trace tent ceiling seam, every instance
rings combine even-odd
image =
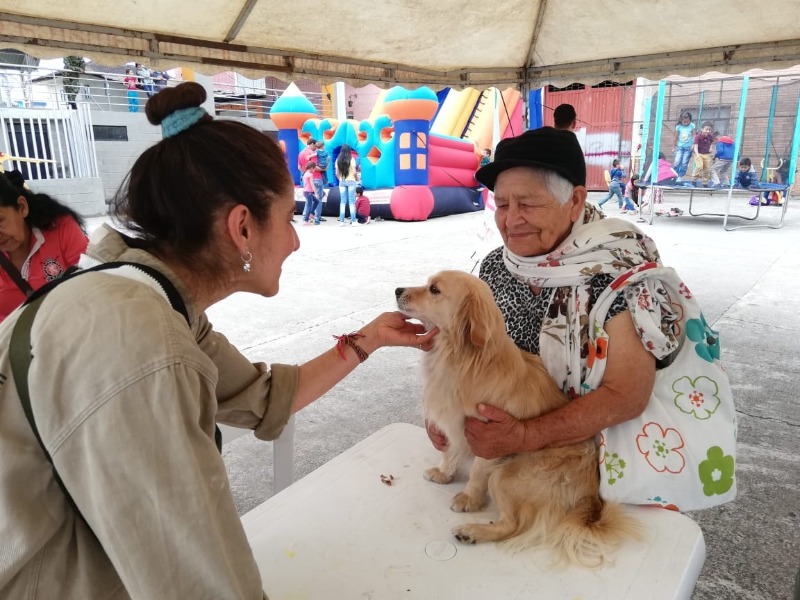
[[[532,34],[526,59],[526,67],[532,67],[534,60],[534,55],[540,32],[543,22],[547,1],[548,0],[541,0],[538,7],[536,20],[534,30]]]
[[[246,0],[245,4],[244,4],[227,34],[224,39],[226,43],[236,38],[243,27],[258,0]]]

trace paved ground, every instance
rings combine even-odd
[[[800,419],[798,415],[800,312],[800,215],[795,207],[783,228],[725,232],[719,218],[657,217],[653,225],[641,225],[657,242],[665,264],[675,267],[699,299],[710,324],[721,333],[722,358],[733,384],[739,417],[739,498],[732,504],[691,514],[704,531],[708,556],[693,597],[697,600],[777,600],[790,597],[795,574],[800,566]],[[382,311],[393,310],[394,287],[421,284],[429,274],[444,268],[472,270],[479,253],[487,248],[479,239],[483,213],[449,216],[420,223],[376,222],[366,226],[339,228],[332,218],[318,227],[298,227],[302,248],[285,264],[281,292],[271,300],[240,293],[210,309],[211,321],[252,359],[270,362],[302,362],[331,346],[331,335],[354,330]],[[411,349],[381,349],[331,392],[297,415],[295,475],[298,479],[388,423],[401,422],[420,424],[419,352]],[[226,442],[224,453],[237,505],[242,514],[272,495],[272,447],[248,434]],[[665,206],[687,208],[684,199],[666,197]],[[777,219],[778,208],[761,209],[767,221]]]

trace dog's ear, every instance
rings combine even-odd
[[[466,297],[463,306],[464,341],[471,343],[474,347],[483,348],[491,337],[491,327],[492,319],[490,314],[480,296],[472,289]]]

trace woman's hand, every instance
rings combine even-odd
[[[385,346],[416,347],[426,351],[431,348],[433,339],[439,330],[435,328],[427,332],[422,324],[412,322],[399,312],[382,313],[374,320],[359,330],[366,336],[357,342],[369,353]]]
[[[441,452],[445,451],[449,444],[448,440],[444,433],[434,424],[426,418],[425,423],[426,432],[428,436],[435,448]]]
[[[485,420],[468,416],[465,422],[465,436],[472,451],[476,456],[486,459],[498,458],[521,452],[528,452],[540,449],[526,443],[526,437],[527,431],[524,423],[499,408],[490,405],[478,404],[478,411]]]

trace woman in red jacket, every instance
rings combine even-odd
[[[80,216],[48,195],[33,193],[24,186],[24,178],[17,170],[0,175],[0,261],[3,267],[0,271],[0,321],[4,320],[15,308],[21,305],[30,292],[59,277],[70,267],[76,264],[87,246],[88,241],[83,229],[83,222]]]

